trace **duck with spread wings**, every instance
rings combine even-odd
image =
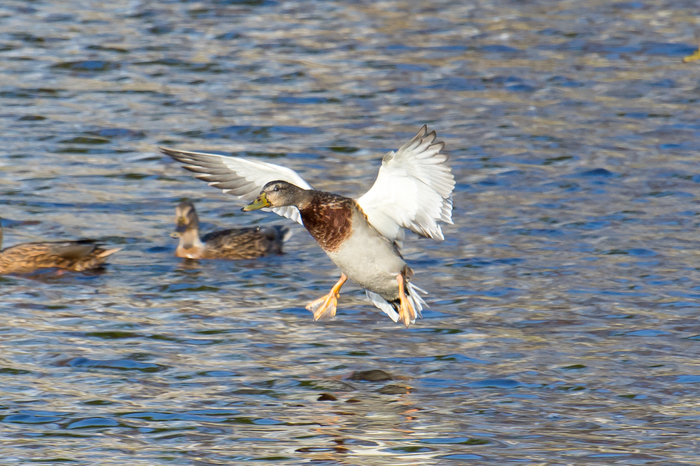
[[[268,208],[303,225],[341,271],[341,277],[328,294],[307,305],[316,320],[334,317],[341,287],[348,278],[364,288],[370,300],[394,321],[400,321],[407,327],[414,322],[426,305],[419,292],[426,293],[410,281],[413,271],[405,262],[399,251],[406,229],[424,237],[440,240],[444,238],[439,222],[452,223],[452,193],[455,183],[442,142],[435,142],[436,134],[423,126],[417,135],[399,149],[384,156],[376,181],[369,191],[357,199],[315,190],[295,171],[278,165],[244,158],[160,148],[163,153],[180,162],[199,179],[230,194],[252,203],[244,207],[244,211]]]

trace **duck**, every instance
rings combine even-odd
[[[84,239],[82,240],[47,242],[35,242],[23,243],[8,247],[0,251],[0,275],[13,274],[28,274],[44,268],[53,268],[70,271],[80,272],[102,268],[108,257],[122,249],[122,248],[103,249],[95,240]],[[2,246],[3,232],[0,225],[0,249]]]
[[[176,229],[170,236],[180,239],[175,253],[177,257],[189,259],[253,259],[272,254],[282,254],[283,243],[288,240],[291,235],[290,229],[284,226],[254,227],[222,230],[209,233],[200,238],[199,233],[199,218],[193,203],[188,201],[179,204],[176,208]]]
[[[348,278],[364,289],[370,301],[393,320],[409,327],[427,306],[421,295],[428,294],[412,282],[413,270],[408,266],[400,252],[406,229],[422,237],[438,240],[445,240],[440,223],[452,224],[452,195],[455,185],[454,175],[447,162],[449,158],[443,151],[445,142],[436,142],[437,135],[424,125],[416,135],[397,150],[387,153],[383,158],[374,185],[357,199],[315,189],[292,169],[271,163],[246,158],[164,148],[159,148],[162,152],[180,163],[198,179],[250,203],[242,211],[265,209],[302,224],[341,271],[340,277],[327,294],[309,303],[305,308],[313,313],[314,321],[335,317],[341,288]]]

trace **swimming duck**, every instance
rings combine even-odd
[[[251,259],[260,257],[270,254],[282,254],[282,245],[291,235],[289,228],[281,226],[275,226],[263,228],[248,228],[221,230],[209,233],[200,239],[199,232],[199,218],[192,202],[182,202],[176,208],[176,229],[171,236],[180,239],[175,255],[182,258],[195,259]]]
[[[452,224],[452,193],[455,183],[442,142],[435,143],[436,135],[423,126],[416,136],[400,148],[385,155],[375,183],[369,191],[357,199],[315,190],[297,172],[285,167],[251,159],[161,148],[163,153],[184,164],[185,168],[210,185],[252,203],[244,207],[244,211],[268,208],[303,225],[341,271],[341,277],[328,294],[307,305],[316,320],[335,316],[340,290],[348,278],[364,288],[370,300],[395,322],[400,321],[407,327],[417,319],[426,303],[418,293],[427,293],[410,282],[413,272],[399,252],[406,228],[421,236],[439,240],[445,239],[438,221]]]
[[[123,248],[104,249],[93,240],[79,240],[77,241],[37,242],[25,243],[11,246],[0,251],[0,274],[21,274],[30,273],[42,268],[55,268],[78,272],[100,268],[110,256]],[[3,236],[0,226],[0,248]]]

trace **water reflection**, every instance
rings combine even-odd
[[[697,215],[698,176],[693,172],[698,139],[697,66],[680,60],[697,49],[692,7],[675,3],[411,2],[199,2],[63,3],[10,1],[0,3],[1,200],[3,225],[16,242],[89,236],[123,248],[104,274],[33,278],[0,276],[3,456],[8,463],[147,464],[237,464],[242,462],[399,465],[510,462],[585,464],[695,464],[698,324]],[[374,180],[381,155],[409,137],[425,122],[436,128],[448,147],[456,179],[454,226],[445,227],[446,242],[406,241],[405,256],[430,294],[425,318],[407,331],[380,317],[357,288],[346,288],[337,320],[314,324],[302,305],[333,284],[336,269],[298,226],[286,249],[289,254],[250,261],[186,264],[173,256],[172,208],[184,199],[200,204],[212,229],[279,222],[263,214],[242,214],[232,198],[200,184],[156,152],[158,144],[281,161],[326,189],[348,195],[365,192]],[[359,377],[380,371],[390,378]]]

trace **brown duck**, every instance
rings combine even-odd
[[[122,248],[105,249],[101,247],[93,240],[79,240],[77,241],[35,242],[18,244],[4,249],[0,252],[0,274],[23,274],[30,273],[43,268],[54,268],[78,272],[99,268],[104,264],[108,257]],[[2,230],[0,226],[0,248],[2,243]]]
[[[175,255],[182,258],[193,259],[253,259],[272,254],[283,254],[283,243],[292,235],[288,227],[276,226],[262,228],[258,227],[222,230],[209,233],[200,238],[199,233],[199,219],[194,206],[191,202],[183,202],[176,207],[176,229],[171,236],[180,239]]]

